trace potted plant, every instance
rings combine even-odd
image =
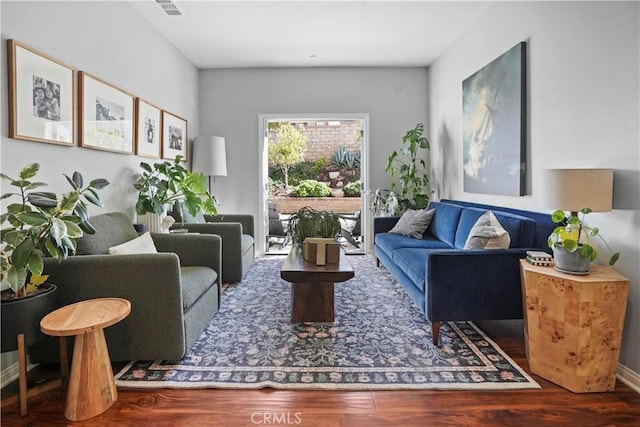
[[[584,208],[580,211],[581,217],[576,214],[567,214],[561,210],[554,211],[551,215],[552,222],[559,224],[548,238],[548,246],[553,250],[556,269],[573,274],[588,274],[590,263],[596,259],[598,255],[597,249],[592,243],[591,238],[597,236],[600,238],[612,255],[609,260],[609,265],[613,266],[621,256],[619,252],[613,252],[605,240],[599,233],[599,229],[589,227],[584,224],[584,216],[593,211],[589,208]]]
[[[418,123],[415,127],[407,132],[402,138],[403,144],[399,152],[395,150],[388,156],[385,171],[389,173],[392,179],[390,190],[376,190],[370,198],[371,211],[379,215],[398,215],[409,209],[423,209],[428,206],[430,198],[428,190],[429,180],[428,173],[424,159],[418,157],[421,149],[429,149],[429,140],[423,136],[424,128],[423,123]],[[398,176],[398,184],[393,180],[394,176]],[[394,191],[397,184],[400,188],[398,192]]]
[[[181,201],[180,210],[184,206],[193,217],[201,211],[205,214],[215,215],[217,211],[217,200],[212,196],[207,188],[204,174],[191,172],[181,164],[182,156],[177,156],[173,162],[165,161],[151,165],[142,161],[139,166],[144,170],[134,184],[134,188],[139,191],[136,206],[136,211],[141,221],[145,222],[151,231],[160,231],[160,224],[166,215],[167,209],[177,201]]]
[[[303,207],[295,213],[290,216],[288,225],[294,244],[302,245],[307,237],[318,237],[335,239],[341,233],[341,226],[339,216],[333,212],[329,211],[319,211],[309,207]]]
[[[95,230],[89,222],[87,203],[103,206],[97,191],[110,184],[106,179],[94,179],[85,186],[81,174],[75,171],[71,177],[64,175],[72,188],[70,192],[60,195],[38,190],[47,183],[33,181],[40,168],[39,163],[31,163],[20,169],[18,180],[1,173],[1,178],[8,181],[17,190],[1,195],[2,200],[17,196],[20,202],[8,204],[0,218],[2,242],[1,254],[2,290],[2,352],[16,350],[16,340],[6,339],[24,333],[26,345],[32,345],[40,338],[39,321],[46,314],[55,308],[55,286],[46,282],[47,276],[43,274],[45,256],[63,259],[76,252],[76,242],[84,233],[93,234]]]

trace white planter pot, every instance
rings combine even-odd
[[[167,206],[161,214],[152,213],[148,213],[143,215],[137,215],[137,222],[146,225],[148,232],[159,233],[165,233],[169,231],[164,229],[163,228],[163,222],[167,215]]]

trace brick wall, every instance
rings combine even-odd
[[[342,120],[338,122],[324,121],[295,122],[293,123],[307,138],[307,146],[304,155],[305,160],[314,161],[321,158],[325,158],[330,161],[332,155],[340,146],[344,146],[347,150],[357,154],[360,154],[360,134],[361,126],[359,120]],[[277,140],[277,131],[269,130],[269,141]]]

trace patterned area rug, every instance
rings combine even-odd
[[[181,361],[132,361],[115,376],[119,387],[162,388],[245,388],[365,390],[438,389],[519,389],[540,387],[493,342],[471,322],[444,322],[440,332],[441,347],[432,345],[429,323],[384,267],[376,268],[374,258],[370,256],[348,256],[356,277],[335,287],[335,304],[336,318],[334,323],[290,323],[290,284],[280,278],[279,270],[285,257],[262,257],[254,263],[244,280],[226,289],[223,294],[221,309],[193,347]]]

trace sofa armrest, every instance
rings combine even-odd
[[[220,287],[222,280],[222,240],[219,235],[211,234],[181,234],[151,233],[155,245],[158,252],[171,252],[177,254],[181,266],[206,266],[216,271],[218,277],[216,281]],[[206,225],[204,224],[193,224],[196,225]]]
[[[181,358],[186,350],[179,263],[178,255],[171,253],[115,255],[77,255],[60,261],[52,258],[45,259],[45,273],[49,275],[48,281],[58,286],[57,303],[59,307],[80,301],[94,298],[113,297],[125,298],[131,302],[132,310],[130,315],[117,324],[105,330],[112,360],[120,361],[134,358],[143,360],[161,355]],[[36,352],[35,360],[52,363],[57,357],[57,344],[46,341]]]
[[[396,224],[400,218],[400,216],[389,216],[385,217],[373,217],[373,234],[384,233],[390,231]]]
[[[425,268],[425,310],[429,319],[433,321],[449,320],[518,319],[523,317],[520,279],[519,260],[526,257],[526,249],[489,250],[461,250],[453,249],[431,250],[427,252]]]
[[[246,234],[255,237],[255,233],[254,216],[250,214],[221,214],[217,215],[205,215],[205,218],[208,223],[232,223],[236,222],[242,224],[242,230],[241,234]]]

